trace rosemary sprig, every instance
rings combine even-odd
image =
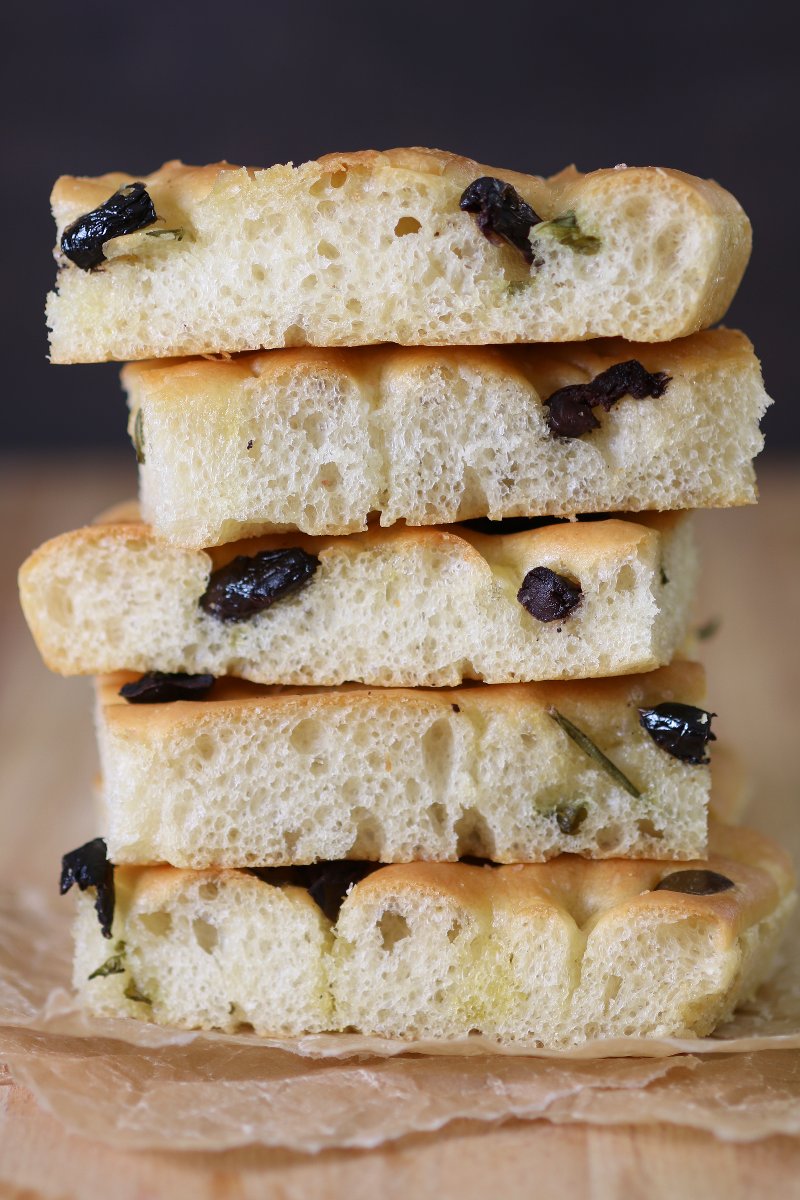
[[[143,418],[143,411],[140,405],[136,412],[133,429],[133,439],[137,463],[141,465],[145,463],[144,433]]]
[[[579,225],[574,210],[569,210],[564,214],[551,220],[535,226],[533,231],[535,236],[543,234],[549,235],[559,242],[567,245],[577,253],[585,255],[595,255],[601,247],[601,239],[592,235],[585,234]]]
[[[146,231],[146,236],[158,238],[168,236],[177,241],[181,241],[186,234],[182,226],[174,229],[159,229]]]
[[[615,783],[635,798],[641,798],[642,793],[628,778],[591,740],[584,732],[579,729],[554,707],[547,708],[548,714],[560,727],[579,747],[586,755],[592,759],[612,778]]]
[[[88,976],[88,980],[105,977],[116,974],[123,973],[126,969],[123,961],[125,953],[125,945],[124,941],[118,941],[115,947],[115,953],[111,956]]]

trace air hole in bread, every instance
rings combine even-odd
[[[213,758],[215,750],[215,743],[211,735],[204,733],[199,736],[196,741],[196,751],[201,758],[207,761]]]
[[[324,729],[322,723],[317,718],[305,718],[296,725],[290,737],[290,744],[298,753],[311,755],[319,752],[322,748],[324,741]]]
[[[345,167],[331,173],[330,180],[330,186],[334,188],[341,188],[346,181],[348,173]]]
[[[435,721],[427,730],[422,739],[422,750],[427,774],[439,784],[445,785],[449,779],[452,769],[453,747],[453,733],[450,719],[445,716]]]
[[[317,251],[320,256],[327,259],[332,260],[340,257],[340,252],[336,247],[326,240],[321,240],[317,246]]]
[[[378,859],[385,839],[384,831],[381,823],[371,811],[361,806],[353,809],[353,818],[356,825],[356,835],[353,845],[358,844],[361,855],[366,857],[374,855]]]
[[[622,980],[620,976],[612,975],[607,978],[605,985],[604,996],[605,1005],[609,1005],[612,1001],[616,999],[622,985]]]
[[[382,938],[382,949],[391,952],[396,944],[410,935],[410,929],[406,920],[401,914],[390,910],[385,912],[378,923],[378,927]]]
[[[201,884],[198,890],[199,897],[204,900],[215,900],[218,894],[219,886],[216,882],[210,881]]]
[[[402,237],[411,234],[417,234],[421,228],[421,222],[414,217],[406,216],[402,216],[397,222],[393,231],[397,237]]]
[[[148,913],[144,913],[140,915],[139,919],[141,923],[147,931],[155,936],[160,937],[166,936],[171,932],[172,926],[172,917],[168,912],[162,911]]]
[[[456,857],[473,856],[492,858],[495,852],[495,838],[483,815],[474,808],[467,808],[455,823],[454,828],[457,838]]]
[[[295,323],[287,327],[284,333],[284,346],[289,347],[297,347],[307,345],[307,338],[305,330],[301,324]]]
[[[622,834],[620,829],[617,825],[613,824],[600,830],[597,835],[597,845],[600,850],[606,851],[610,851],[617,847],[622,839]]]
[[[462,931],[463,927],[460,922],[454,920],[447,932],[447,937],[449,942],[452,943],[458,938]]]
[[[628,564],[619,571],[616,582],[616,592],[620,592],[633,590],[636,584],[636,576],[633,567]]]
[[[447,816],[447,810],[445,804],[436,802],[428,806],[427,812],[436,833],[439,834],[443,831]]]
[[[212,924],[203,919],[198,917],[192,921],[192,931],[199,947],[207,954],[211,954],[217,946],[219,937],[217,928]]]
[[[650,818],[639,818],[636,823],[639,832],[646,836],[652,837],[658,839],[663,838],[664,834],[662,830],[657,827]]]
[[[263,267],[259,264],[253,264],[251,268],[251,277],[257,282],[264,282],[266,278],[266,273]]]

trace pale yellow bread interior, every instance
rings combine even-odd
[[[738,287],[751,250],[751,226],[739,203],[718,184],[662,167],[619,167],[582,174],[572,166],[549,179],[486,166],[443,151],[409,148],[330,155],[304,164],[247,169],[220,163],[198,168],[172,162],[143,177],[117,172],[91,179],[62,176],[51,194],[57,233],[134,179],[145,183],[159,218],[155,225],[104,243],[105,263],[85,272],[61,255],[57,289],[47,300],[54,362],[125,360],[303,345],[336,346],[395,342],[412,346],[571,341],[604,336],[663,343],[719,322]],[[458,204],[465,187],[485,174],[509,181],[544,223],[532,227],[529,266],[519,248],[490,242]],[[574,222],[575,237],[564,236],[564,223]]]
[[[101,937],[90,891],[81,896],[76,931],[75,984],[89,1009],[105,1015],[137,1017],[186,1028],[251,1029],[263,1036],[346,1029],[394,1037],[462,1037],[474,1030],[502,1040],[530,1039],[548,1047],[569,1046],[597,1036],[705,1036],[751,995],[770,971],[779,934],[795,898],[790,861],[778,846],[750,830],[715,826],[709,860],[676,863],[622,859],[595,861],[563,855],[547,863],[496,867],[436,862],[382,867],[351,888],[333,924],[301,886],[269,882],[240,871],[183,871],[168,867],[116,869],[117,910],[111,940]],[[664,877],[686,869],[718,873],[735,886],[706,896],[654,889]]]
[[[208,672],[272,684],[334,684],[360,682],[381,686],[451,686],[471,677],[493,683],[604,676],[649,670],[670,662],[686,634],[697,566],[689,514],[642,514],[634,518],[563,524],[495,537],[459,527],[377,530],[336,538],[312,538],[293,532],[201,551],[182,550],[164,543],[129,510],[105,516],[113,523],[97,524],[52,539],[31,555],[20,571],[21,603],[45,663],[62,674],[104,674],[118,670]],[[212,571],[242,554],[298,546],[319,558],[319,566],[307,586],[247,620],[227,623],[199,607]],[[546,622],[533,617],[516,598],[526,574],[540,565],[582,586],[581,602],[562,620]]]
[[[756,497],[753,459],[764,443],[758,425],[769,403],[752,345],[742,333],[718,328],[667,344],[649,345],[613,339],[555,345],[424,348],[386,346],[349,349],[311,348],[268,351],[225,359],[189,359],[129,364],[122,372],[131,410],[129,430],[138,447],[142,512],[156,533],[177,545],[198,548],[295,527],[315,536],[362,531],[377,513],[382,524],[437,525],[479,517],[570,516],[574,513],[679,509],[752,503]],[[608,413],[593,409],[601,427],[574,439],[554,436],[547,425],[547,399],[562,387],[587,383],[612,366],[633,359],[654,375],[664,371],[671,379],[661,397],[621,398]]]

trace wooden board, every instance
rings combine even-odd
[[[255,1197],[380,1197],[539,1198],[654,1200],[748,1200],[756,1196],[800,1197],[800,1139],[776,1138],[751,1145],[727,1145],[709,1135],[667,1127],[605,1128],[514,1122],[491,1130],[460,1122],[435,1135],[409,1138],[378,1152],[330,1152],[313,1158],[257,1148],[220,1154],[121,1154],[69,1135],[22,1090],[0,1075],[0,1197],[92,1197],[221,1200]],[[61,852],[94,834],[91,796],[96,765],[91,726],[91,698],[87,681],[55,678],[39,663],[17,607],[14,572],[26,553],[46,537],[89,520],[94,513],[135,489],[130,462],[17,460],[0,465],[0,662],[0,869],[3,881],[54,886]],[[719,730],[746,755],[757,785],[751,820],[758,825],[758,788],[769,788],[796,795],[796,769],[791,755],[800,725],[800,641],[796,629],[800,600],[800,483],[787,468],[763,478],[761,506],[699,516],[704,559],[698,621],[719,614],[723,622],[718,636],[703,647],[720,713]]]

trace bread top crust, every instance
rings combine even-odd
[[[116,171],[96,177],[61,176],[56,182],[50,197],[60,236],[64,226],[83,213],[100,205],[118,188],[137,179],[145,183],[158,211],[168,222],[177,210],[190,210],[217,188],[241,188],[249,179],[260,183],[267,174],[277,187],[298,171],[306,185],[341,172],[356,172],[376,179],[391,172],[452,178],[461,190],[476,178],[488,175],[510,182],[544,220],[551,219],[575,202],[577,194],[590,195],[611,188],[637,188],[643,185],[676,195],[699,216],[716,217],[741,225],[745,263],[750,249],[750,224],[737,200],[714,181],[704,180],[671,168],[622,166],[581,173],[572,165],[547,178],[489,166],[446,151],[417,147],[335,153],[295,166],[290,163],[263,168],[241,167],[224,161],[203,166],[189,166],[176,159],[143,176]]]
[[[54,537],[35,550],[21,567],[19,575],[21,585],[29,574],[67,546],[89,546],[114,541],[122,548],[129,544],[155,543],[170,555],[185,555],[188,563],[201,555],[208,560],[211,571],[220,568],[239,555],[254,555],[262,550],[300,547],[321,558],[338,553],[354,555],[387,548],[396,554],[414,554],[423,548],[454,556],[480,573],[505,570],[525,574],[541,553],[554,559],[568,554],[575,570],[589,569],[608,558],[639,551],[649,542],[655,554],[659,535],[668,533],[680,523],[691,518],[691,513],[683,511],[613,516],[600,521],[563,523],[510,534],[482,534],[461,526],[370,528],[367,532],[316,537],[297,532],[274,534],[201,550],[184,550],[163,543],[139,517],[136,501],[127,501],[100,515],[95,524]]]
[[[365,708],[377,713],[399,704],[445,711],[455,708],[502,709],[522,714],[529,706],[544,708],[569,704],[595,706],[599,713],[632,705],[645,707],[671,700],[702,706],[706,692],[704,668],[698,663],[679,660],[663,668],[644,674],[596,679],[524,684],[472,685],[437,689],[415,688],[376,688],[356,684],[333,687],[264,686],[228,677],[218,679],[205,700],[133,705],[119,695],[120,687],[141,677],[135,673],[121,672],[95,679],[97,700],[105,720],[116,730],[160,729],[168,732],[211,721],[234,722],[245,712],[300,714],[324,718],[331,710]]]
[[[627,859],[590,860],[563,854],[545,863],[486,866],[468,864],[415,862],[381,867],[353,886],[343,905],[340,924],[363,908],[386,907],[403,900],[439,898],[456,903],[479,921],[489,921],[494,913],[525,914],[574,922],[586,935],[603,922],[624,923],[632,927],[689,920],[702,922],[722,947],[729,946],[742,931],[770,914],[796,885],[790,859],[776,844],[753,830],[711,825],[709,859],[675,862]],[[255,875],[232,869],[192,871],[163,866],[150,868],[118,867],[116,875],[124,905],[149,910],[178,897],[188,882],[231,883],[255,891],[265,884]],[[653,889],[672,872],[692,870],[714,871],[732,880],[735,887],[708,896]],[[316,907],[305,889],[287,885],[281,887],[293,900]]]
[[[286,373],[318,376],[327,371],[349,377],[357,383],[377,372],[427,371],[440,366],[467,368],[483,374],[518,378],[532,386],[544,398],[559,388],[594,377],[613,364],[636,358],[650,372],[691,375],[714,369],[740,370],[755,363],[752,342],[740,331],[722,328],[698,333],[669,343],[634,343],[615,337],[572,343],[459,347],[407,347],[390,344],[368,347],[330,348],[309,347],[260,351],[220,357],[149,360],[127,364],[120,374],[133,402],[146,394],[149,401],[168,405],[182,403],[186,396],[230,390],[254,378],[264,378],[268,383]]]

